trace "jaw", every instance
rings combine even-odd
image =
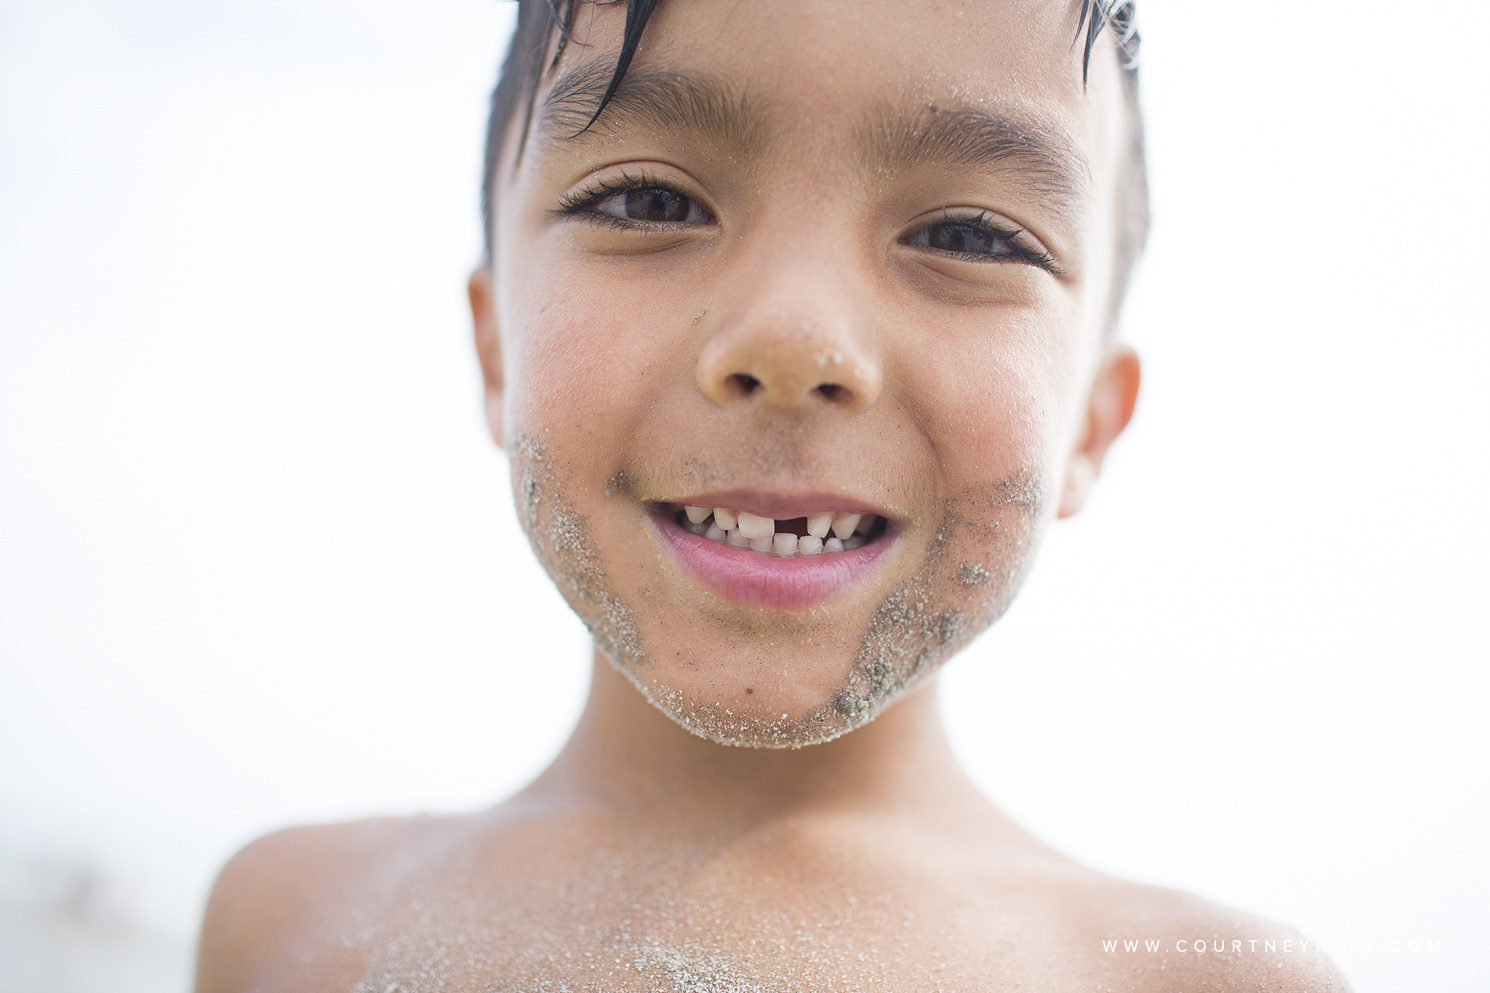
[[[873,541],[835,555],[778,557],[722,544],[686,530],[687,514],[618,490],[585,513],[575,505],[573,479],[532,439],[517,439],[513,447],[513,483],[521,521],[540,560],[612,665],[656,706],[688,731],[724,745],[791,749],[828,740],[868,722],[888,705],[935,673],[940,665],[1003,612],[1022,580],[1046,515],[1038,476],[1026,472],[944,502],[937,519],[906,523],[894,518],[871,527]],[[837,593],[804,605],[785,607],[742,602],[713,591],[692,572],[674,547],[681,541],[747,562],[745,568],[767,569],[777,581],[794,570],[857,570]]]

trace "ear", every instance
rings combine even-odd
[[[1140,364],[1136,353],[1125,345],[1114,343],[1109,345],[1095,376],[1087,402],[1084,427],[1069,461],[1058,508],[1058,517],[1070,517],[1081,508],[1099,472],[1107,449],[1128,424],[1133,413],[1140,384]]]
[[[495,300],[490,267],[484,261],[471,275],[468,284],[468,295],[473,318],[474,342],[483,376],[485,408],[490,433],[498,446],[502,446],[503,414],[503,371],[500,340],[495,313]]]

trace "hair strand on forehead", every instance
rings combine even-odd
[[[618,89],[639,45],[646,26],[656,6],[657,0],[627,0],[625,25],[623,31],[622,45],[612,77],[591,118],[582,130],[587,130],[596,121]]]

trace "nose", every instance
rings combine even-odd
[[[874,347],[872,322],[863,305],[865,297],[823,271],[783,272],[788,266],[775,265],[757,279],[741,279],[733,301],[719,299],[703,316],[712,326],[698,358],[697,375],[699,390],[721,407],[744,402],[771,409],[863,411],[876,402],[882,387],[882,368]]]

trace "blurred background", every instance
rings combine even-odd
[[[185,992],[194,931],[215,868],[248,839],[287,823],[487,806],[530,779],[560,747],[586,691],[587,641],[528,553],[509,506],[506,462],[485,436],[462,285],[480,250],[478,199],[484,107],[515,8],[493,0],[262,0],[0,0],[0,993]],[[1055,529],[1022,599],[944,677],[944,706],[960,753],[985,790],[1026,826],[1081,861],[1289,922],[1326,945],[1361,992],[1484,990],[1490,922],[1487,559],[1487,121],[1479,4],[1141,1],[1155,228],[1125,322],[1147,365],[1139,412],[1086,512]]]

